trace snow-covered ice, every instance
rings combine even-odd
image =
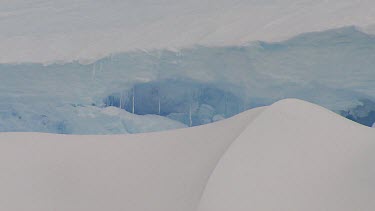
[[[370,128],[357,124],[319,106],[299,100],[287,99],[276,103],[270,106],[254,109],[222,121],[198,127],[155,133],[128,135],[86,136],[31,133],[0,133],[0,165],[3,169],[0,176],[0,209],[10,211],[88,210],[93,211],[111,210],[154,211],[183,211],[260,210],[305,211],[328,210],[335,211],[374,210],[375,180],[375,131]]]
[[[230,144],[264,108],[258,108],[233,118],[204,126],[156,133],[121,135],[109,135],[105,136],[95,135],[86,136],[31,133],[0,133],[0,164],[1,168],[0,181],[0,210],[15,211],[23,210],[34,211],[61,210],[80,211],[84,210],[97,211],[109,210],[114,211],[130,210],[135,211],[190,211],[195,210],[207,180],[218,160]]]
[[[373,198],[375,191],[375,168],[373,164],[375,160],[375,131],[370,128],[351,122],[318,106],[297,100],[284,100],[276,103],[268,108],[244,130],[228,149],[217,165],[209,180],[201,201],[199,211],[223,211],[232,210],[241,211],[256,210],[305,211],[328,210],[334,211],[373,210],[375,206]]]
[[[177,52],[164,50],[126,52],[106,57],[90,64],[81,64],[77,62],[45,65],[37,63],[0,64],[0,131],[18,131],[87,134],[133,133],[178,128],[185,126],[204,124],[234,115],[250,108],[270,104],[278,100],[292,97],[306,100],[318,104],[360,123],[371,127],[375,120],[375,89],[374,85],[375,73],[375,36],[361,32],[354,26],[304,34],[282,42],[254,42],[246,46],[210,47],[199,46],[183,49]],[[149,114],[153,116],[148,116],[126,115],[122,117],[104,112],[109,105],[124,109],[129,113],[133,113],[133,100],[135,109],[134,113],[142,115]],[[160,114],[169,119],[154,116]],[[142,120],[145,124],[137,124]]]
[[[140,49],[158,49],[162,48],[177,49],[194,45],[218,46],[241,45],[255,40],[272,41],[280,41],[305,32],[320,31],[340,27],[354,25],[366,29],[375,23],[375,2],[371,0],[184,0],[113,0],[109,1],[93,0],[41,0],[35,1],[21,0],[1,1],[0,10],[0,63],[38,62],[47,63],[58,61],[66,62],[77,60],[84,62],[92,61],[110,54],[115,53]]]
[[[112,0],[108,1],[92,0],[4,0],[0,4],[0,211],[43,211],[58,210],[81,211],[124,211],[246,211],[253,210],[308,211],[327,210],[334,211],[375,211],[375,129],[375,77],[375,0]]]
[[[0,2],[0,131],[18,131],[87,134],[105,134],[146,132],[200,125],[228,117],[254,107],[268,105],[283,98],[294,97],[314,102],[370,127],[375,121],[375,91],[373,87],[375,44],[375,2],[371,0],[354,1],[350,0],[202,0],[181,1],[169,0],[156,1],[144,0],[78,1],[68,0],[40,0],[36,1],[15,0]],[[108,105],[126,109],[121,117],[105,112]],[[148,116],[129,115],[130,113],[140,114]],[[136,96],[132,99],[132,89]]]

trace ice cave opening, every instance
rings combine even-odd
[[[153,81],[145,83],[139,83],[134,85],[129,89],[111,94],[104,99],[104,105],[117,107],[132,113],[140,115],[153,114],[167,117],[171,119],[179,121],[189,126],[195,126],[205,124],[227,118],[248,109],[248,106],[243,98],[237,94],[227,90],[215,84],[203,83],[191,80],[162,80],[158,81]]]

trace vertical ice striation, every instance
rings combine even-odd
[[[166,50],[140,51],[112,54],[91,64],[84,64],[77,62],[44,65],[34,63],[0,64],[0,131],[30,131],[85,134],[90,133],[130,133],[169,129],[176,127],[201,125],[232,116],[250,108],[269,104],[283,98],[298,98],[321,105],[365,125],[369,126],[373,125],[375,109],[370,102],[375,102],[375,90],[374,86],[375,72],[375,37],[359,31],[352,27],[303,34],[289,40],[277,43],[255,42],[245,46],[209,47],[199,46],[183,49],[177,52]],[[147,122],[149,117],[151,123],[157,120],[163,123],[142,128],[141,120]],[[107,111],[108,107],[117,107],[119,116]]]

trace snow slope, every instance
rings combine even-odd
[[[264,108],[259,108],[230,119],[204,126],[159,133],[138,134],[134,135],[88,136],[75,136],[33,133],[0,133],[0,210],[13,211],[45,211],[58,210],[81,211],[101,211],[105,210],[116,211],[130,210],[135,211],[190,211],[195,210],[207,180],[217,162],[228,146]]]
[[[256,40],[271,41],[279,41],[304,32],[318,31],[351,25],[366,27],[375,23],[375,2],[371,0],[217,0],[192,0],[188,1],[164,0],[126,0],[96,1],[84,0],[79,1],[69,0],[14,0],[0,2],[0,47],[0,63],[36,62],[47,63],[58,61],[67,61],[78,60],[86,62],[114,53],[139,49],[167,48],[172,49],[195,45],[237,45]]]
[[[273,210],[288,211],[314,211],[319,210],[342,211],[362,210],[367,211],[374,210],[375,206],[375,168],[373,164],[375,160],[375,130],[356,124],[318,106],[297,100],[284,100],[274,104],[265,111],[251,124],[244,131],[227,150],[211,176],[201,201],[199,211],[223,211],[232,210],[241,211],[256,210],[269,211]]]
[[[92,136],[79,136],[32,133],[0,133],[0,208],[7,211],[82,210],[182,211],[259,210],[329,210],[333,211],[360,210],[373,210],[375,206],[372,197],[375,193],[375,168],[373,164],[375,160],[375,130],[354,123],[318,106],[300,100],[282,100],[270,106],[248,111],[229,119],[203,126],[157,133],[130,135]]]

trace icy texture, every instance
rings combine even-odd
[[[360,99],[361,104],[356,106],[356,107],[348,109],[347,111],[341,111],[340,114],[345,117],[352,120],[367,126],[371,127],[375,122],[375,102],[365,99],[361,100]]]
[[[179,80],[165,80],[153,82],[136,84],[130,91],[126,91],[110,95],[104,100],[105,106],[115,106],[140,115],[149,114],[153,114],[165,116],[179,121],[190,126],[194,126],[212,122],[215,115],[220,115],[226,117],[232,116],[245,110],[243,99],[230,92],[224,90],[209,84],[200,83],[195,81]]]
[[[182,128],[187,127],[183,124],[164,117],[153,115],[138,116],[127,112],[121,109],[114,107],[100,108],[93,106],[69,105],[59,106],[56,104],[52,103],[45,106],[36,105],[31,107],[15,105],[12,109],[1,111],[0,126],[0,131],[25,132],[35,132],[33,131],[66,134],[115,134],[136,133],[149,132],[172,129]]]
[[[27,63],[0,65],[0,131],[34,131],[60,133],[92,134],[101,133],[132,133],[168,129],[182,127],[181,122],[188,126],[203,124],[226,118],[249,108],[270,104],[280,99],[292,97],[306,100],[323,106],[337,112],[350,110],[361,104],[360,100],[375,101],[374,81],[375,77],[375,37],[359,31],[352,27],[320,32],[304,34],[287,41],[276,43],[255,42],[243,47],[206,47],[198,46],[176,52],[165,50],[147,52],[138,51],[112,55],[91,64],[69,63],[48,65]],[[107,106],[112,106],[127,110],[126,115],[114,115],[105,111]],[[133,112],[133,93],[134,93],[134,114],[153,114],[147,117],[128,114]],[[159,98],[160,100],[160,114],[178,122],[155,116],[159,114]],[[146,123],[150,121],[161,122],[158,124]],[[366,112],[371,115],[371,111]]]

